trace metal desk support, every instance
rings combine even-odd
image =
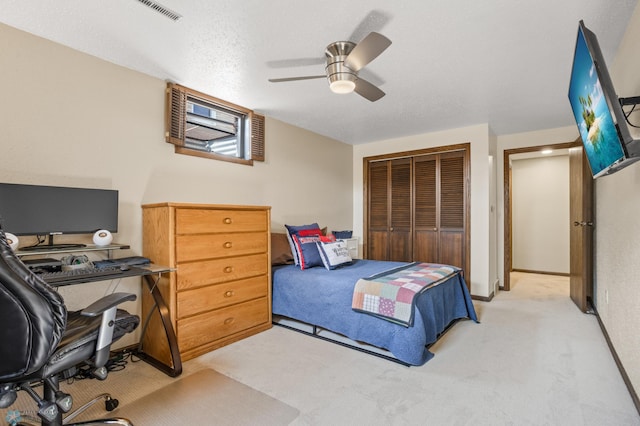
[[[157,273],[156,279],[153,274],[148,274],[144,275],[144,280],[154,301],[154,305],[158,310],[167,338],[171,356],[171,360],[172,366],[167,365],[144,352],[142,345],[144,335],[149,318],[145,322],[138,348],[135,354],[144,361],[157,368],[166,374],[172,377],[179,376],[182,372],[182,363],[176,336],[171,321],[169,310],[159,291],[157,284],[160,279],[163,272],[169,272],[169,268],[160,267],[156,265],[150,265],[149,269]]]

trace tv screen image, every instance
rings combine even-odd
[[[587,43],[582,24],[579,29],[575,49],[574,59],[570,82],[569,97],[573,112],[594,178],[608,172],[608,168],[624,160],[626,156],[613,113],[604,92],[599,73]]]

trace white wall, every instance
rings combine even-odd
[[[595,224],[595,256],[597,309],[620,359],[637,394],[640,390],[640,309],[640,165],[635,164],[612,175],[597,179],[595,183],[596,201]],[[637,5],[618,51],[614,63],[610,67],[613,82],[620,97],[640,96],[640,6]],[[633,123],[640,124],[640,113],[633,113],[630,118]]]
[[[511,165],[512,177],[512,260],[514,269],[569,274],[569,234],[570,230],[569,197],[569,157],[566,155],[558,156],[513,160]]]
[[[352,229],[352,146],[345,144],[266,117],[266,162],[249,166],[175,154],[174,147],[164,141],[164,82],[0,24],[0,81],[4,82],[0,108],[0,128],[2,132],[2,163],[0,170],[0,182],[103,188],[120,190],[119,230],[113,241],[131,244],[131,249],[117,256],[141,254],[142,239],[141,204],[166,201],[226,204],[272,205],[272,230],[282,232],[284,223],[299,224],[316,221],[330,229]],[[61,292],[72,309],[83,306],[114,288],[107,282],[63,288]],[[118,289],[139,294],[141,279],[129,278],[120,283]],[[139,313],[138,301],[126,308]],[[23,237],[24,245],[36,242]],[[78,240],[79,236],[69,236],[65,239]]]
[[[489,232],[490,226],[490,186],[492,165],[489,158],[491,150],[490,131],[487,124],[445,131],[387,140],[354,146],[353,155],[353,212],[354,234],[363,238],[363,222],[364,218],[363,205],[363,158],[371,156],[406,151],[470,142],[471,146],[470,160],[471,188],[471,222],[470,226],[471,246],[471,276],[469,280],[472,294],[483,297],[489,297],[493,290],[493,281],[490,277],[489,265],[495,260],[495,253],[491,253]]]

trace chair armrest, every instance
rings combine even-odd
[[[81,315],[85,316],[94,317],[100,315],[107,310],[127,301],[133,301],[137,299],[136,294],[119,292],[110,294],[96,301],[81,311]]]

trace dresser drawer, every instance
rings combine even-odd
[[[178,208],[176,211],[176,230],[177,234],[209,233],[226,232],[236,232],[240,231],[245,232],[263,232],[267,230],[269,225],[267,222],[268,215],[266,211],[221,210],[197,209],[190,209]]]
[[[177,291],[180,291],[203,286],[251,277],[259,275],[266,275],[268,271],[268,257],[266,252],[261,254],[203,261],[180,264],[177,269]]]
[[[231,282],[212,285],[206,287],[179,292],[177,294],[177,306],[178,318],[183,318],[204,312],[239,303],[254,299],[266,297],[268,293],[268,279],[266,275]]]
[[[177,262],[191,261],[224,257],[237,256],[267,252],[268,236],[263,232],[259,233],[256,232],[252,233],[233,233],[197,235],[178,235],[176,238],[176,256]]]
[[[240,304],[205,313],[192,317],[177,321],[177,333],[178,343],[181,351],[186,351],[247,329],[268,322],[269,318],[268,302],[265,297]]]

